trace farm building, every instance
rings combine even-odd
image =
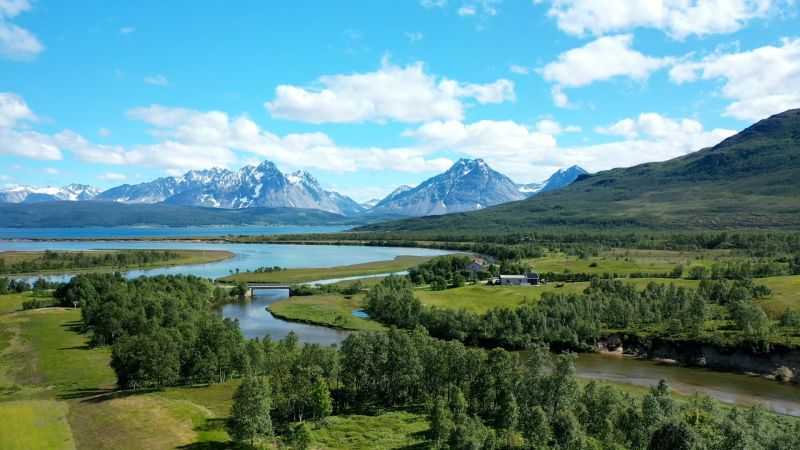
[[[537,273],[530,273],[523,275],[499,275],[499,284],[507,286],[519,286],[540,285],[541,281]]]
[[[486,263],[483,259],[477,258],[471,261],[467,266],[467,270],[469,270],[475,275],[479,273],[485,272],[487,271],[486,267]]]

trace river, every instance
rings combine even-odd
[[[400,255],[439,255],[447,252],[427,249],[313,245],[253,244],[154,242],[29,241],[13,241],[0,241],[0,251],[13,250],[61,250],[86,251],[102,249],[208,249],[232,251],[236,257],[215,263],[155,269],[128,271],[127,276],[185,273],[212,278],[226,275],[238,268],[242,271],[263,266],[278,266],[290,268],[327,267],[388,260]],[[656,384],[660,378],[666,378],[675,391],[689,395],[696,392],[709,395],[724,402],[748,405],[760,403],[770,410],[800,417],[800,389],[756,377],[691,368],[611,355],[581,354],[575,365],[579,376],[585,379],[596,379],[645,387]],[[287,298],[289,292],[277,290],[256,291],[254,298],[245,302],[227,304],[218,309],[221,315],[238,320],[245,336],[250,337],[270,335],[274,339],[280,339],[290,331],[296,331],[301,342],[316,343],[323,345],[339,345],[350,332],[312,325],[285,321],[272,316],[266,309],[269,304]],[[186,229],[158,229],[162,232],[180,230],[170,236],[188,236]],[[304,228],[305,232],[312,232],[316,230]],[[117,237],[111,231],[107,237]],[[21,238],[35,236],[15,236]]]

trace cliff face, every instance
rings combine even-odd
[[[782,381],[789,381],[800,385],[800,349],[788,347],[783,345],[756,346],[743,343],[736,346],[719,346],[707,343],[685,340],[668,340],[660,338],[643,339],[639,336],[623,334],[608,334],[597,343],[600,350],[619,352],[651,359],[667,359],[691,366],[709,368],[715,370],[724,371],[753,373]]]

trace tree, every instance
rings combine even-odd
[[[248,442],[253,446],[257,438],[265,439],[273,436],[273,428],[270,414],[271,402],[271,394],[270,387],[264,379],[259,377],[249,377],[244,379],[235,392],[233,398],[233,402],[227,427],[231,438],[238,443]]]
[[[441,397],[437,397],[429,413],[430,426],[429,433],[430,438],[438,448],[450,439],[450,435],[454,427],[452,414],[445,398]]]
[[[648,450],[691,450],[696,448],[696,437],[691,427],[682,420],[670,420],[661,425],[653,434],[648,445]]]
[[[466,281],[464,276],[460,274],[457,274],[453,276],[452,281],[452,288],[454,288],[463,287]]]
[[[288,439],[289,443],[294,450],[306,450],[310,447],[312,439],[309,428],[306,422],[300,422],[292,427]]]
[[[150,387],[159,388],[173,384],[179,379],[180,361],[178,345],[173,334],[162,328],[158,328],[146,334],[122,337],[112,346],[112,355],[110,364],[117,376],[117,383],[120,388],[127,389],[136,389]]]

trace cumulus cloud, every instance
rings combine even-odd
[[[509,70],[513,73],[521,75],[526,75],[530,73],[530,69],[524,66],[518,65],[510,65]]]
[[[312,87],[301,87],[290,85],[279,85],[276,89],[276,99],[264,105],[274,117],[317,124],[328,123],[384,122],[390,120],[411,123],[441,119],[448,120],[459,120],[463,118],[465,106],[463,100],[472,99],[481,104],[498,103],[514,99],[514,82],[502,79],[486,84],[464,83],[428,74],[420,61],[404,67],[393,65],[384,57],[379,69],[373,72],[319,77]]]
[[[447,4],[447,0],[420,0],[420,5],[427,9],[433,8],[435,7],[442,8],[446,6]]]
[[[477,13],[475,6],[471,5],[466,5],[461,7],[457,10],[457,14],[461,16],[473,16]]]
[[[683,155],[715,144],[736,132],[732,130],[718,129],[705,131],[701,123],[690,119],[671,119],[655,113],[645,113],[634,119],[624,119],[605,127],[598,127],[595,131],[602,134],[621,136],[618,140],[602,144],[581,146],[563,146],[558,143],[558,136],[564,133],[582,131],[579,127],[562,125],[550,119],[540,121],[534,127],[510,121],[491,121],[487,120],[466,124],[457,121],[431,122],[412,130],[407,130],[404,135],[419,140],[421,145],[441,150],[449,150],[472,157],[484,158],[492,167],[516,181],[525,183],[543,180],[557,169],[574,165],[579,165],[592,172],[617,167],[624,167],[647,162],[664,160]]]
[[[733,100],[725,109],[725,115],[744,120],[757,120],[785,110],[800,107],[800,42],[800,38],[782,40],[779,46],[766,46],[743,52],[728,53],[718,52],[701,60],[684,62],[676,65],[670,71],[670,78],[677,84],[706,80],[724,79],[725,83],[719,91],[723,97]]]
[[[451,164],[450,160],[442,158],[429,159],[427,149],[413,148],[347,147],[338,145],[325,133],[311,133],[289,134],[281,137],[263,129],[247,116],[231,117],[220,111],[203,111],[154,105],[149,107],[129,110],[128,116],[143,121],[156,127],[151,133],[172,142],[190,147],[209,146],[216,148],[241,150],[292,168],[313,168],[336,172],[350,172],[362,169],[382,170],[386,169],[407,172],[428,172],[441,170]]]
[[[588,43],[582,47],[572,49],[560,54],[557,61],[552,62],[543,67],[540,71],[545,80],[555,83],[552,92],[554,103],[560,107],[566,107],[568,103],[567,95],[563,93],[563,88],[574,88],[586,86],[598,81],[608,81],[619,77],[626,78],[639,82],[647,80],[653,72],[674,63],[674,58],[659,58],[647,56],[632,48],[633,40],[633,35],[625,34],[613,36],[605,36]]]
[[[29,31],[10,22],[10,20],[23,12],[28,12],[32,7],[30,0],[0,0],[0,56],[7,59],[23,61],[30,60],[34,58],[45,49],[44,47],[35,35]]]
[[[417,31],[415,32],[406,32],[404,33],[407,38],[408,38],[410,42],[415,43],[420,41],[424,38],[424,34],[421,32]]]
[[[158,75],[150,76],[143,78],[143,82],[147,84],[162,86],[165,86],[169,84],[169,80],[163,75],[159,74]]]
[[[680,40],[692,35],[702,36],[735,32],[743,27],[751,20],[765,18],[778,13],[784,7],[792,4],[794,0],[660,0],[656,1],[626,0],[552,0],[547,14],[556,20],[557,26],[567,34],[578,36],[593,35],[598,36],[604,34],[629,30],[639,27],[653,28],[661,30],[671,37]],[[544,0],[535,0],[537,4]]]

